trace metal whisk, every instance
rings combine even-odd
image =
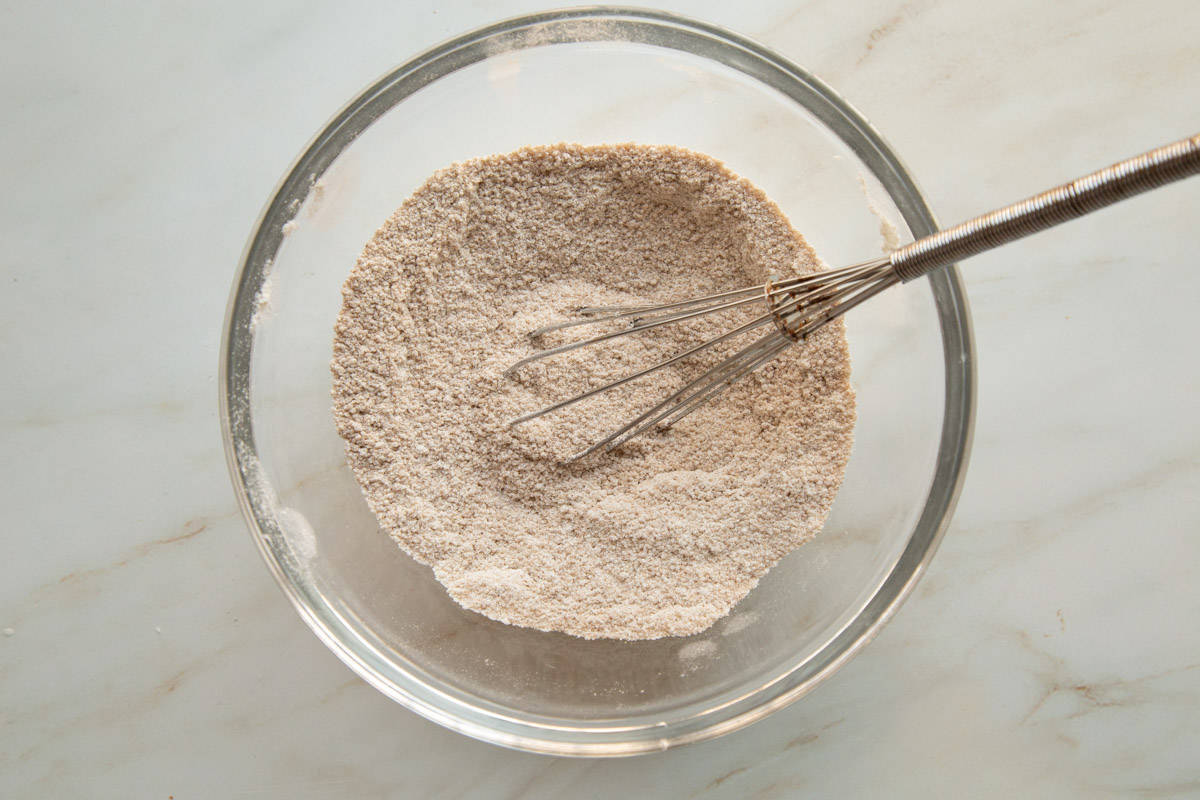
[[[644,369],[511,420],[513,426],[540,417],[646,376],[722,344],[764,328],[768,330],[655,405],[568,460],[575,461],[602,449],[612,449],[655,426],[668,428],[828,322],[895,284],[911,281],[941,267],[1079,217],[1132,196],[1200,172],[1200,138],[1198,134],[1123,161],[1050,190],[919,239],[885,256],[851,266],[660,305],[593,307],[577,309],[572,320],[540,328],[528,334],[535,342],[546,333],[575,327],[628,321],[621,329],[549,348],[514,363],[506,372],[509,376],[527,364],[608,340],[761,302],[764,313],[737,327]]]

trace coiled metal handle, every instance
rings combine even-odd
[[[906,282],[922,276],[931,270],[983,252],[1103,208],[1119,201],[1195,174],[1200,173],[1200,134],[1147,152],[1016,203],[980,216],[913,242],[894,252],[890,259],[896,274]]]

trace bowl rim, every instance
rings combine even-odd
[[[556,755],[617,756],[653,752],[718,736],[751,724],[807,694],[859,652],[896,613],[924,573],[946,529],[963,484],[973,433],[976,385],[973,334],[963,286],[955,266],[928,275],[942,332],[946,393],[938,455],[926,503],[904,549],[887,576],[858,614],[818,652],[736,699],[708,707],[677,722],[627,726],[518,718],[477,698],[465,699],[398,667],[305,585],[281,544],[282,534],[270,510],[274,502],[254,444],[250,397],[250,379],[257,296],[283,238],[283,225],[294,217],[304,196],[347,145],[384,113],[417,90],[464,67],[500,53],[564,42],[619,41],[683,50],[719,62],[780,91],[812,113],[847,145],[878,179],[915,235],[924,236],[938,230],[935,218],[906,168],[862,114],[815,76],[762,45],[723,28],[664,11],[625,7],[592,6],[547,11],[514,17],[469,31],[432,47],[384,75],[344,106],[307,145],[272,193],[243,252],[225,313],[219,365],[219,412],[226,462],[242,514],[265,564],[302,619],[333,653],[371,686],[425,718],[476,739],[516,749]],[[596,22],[604,22],[610,36],[596,35]]]

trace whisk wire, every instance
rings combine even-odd
[[[707,340],[683,352],[630,375],[617,379],[541,409],[516,418],[508,424],[515,425],[534,419],[648,375],[722,343],[751,330],[772,323],[774,316],[768,313],[713,339]]]
[[[763,286],[753,286],[713,294],[703,297],[655,305],[609,306],[593,306],[577,309],[574,313],[584,319],[575,319],[543,326],[529,333],[529,339],[536,339],[549,333],[574,327],[596,324],[627,318],[644,319],[648,317],[655,319],[662,313],[681,312],[678,316],[671,315],[671,321],[692,317],[683,317],[688,311],[700,306],[711,306],[704,313],[711,313],[735,306],[719,304],[736,297],[749,299],[763,297]],[[771,284],[768,297],[794,291],[815,284],[826,286],[846,276],[852,277],[861,272],[865,265],[875,265],[877,261],[776,281]],[[554,354],[548,350],[538,355],[544,357]],[[644,329],[640,325],[625,332]],[[510,369],[514,370],[520,366],[519,362]]]
[[[828,308],[822,308],[819,315],[808,322],[797,330],[797,338],[803,339],[828,322],[844,314],[853,308],[890,287],[901,282],[900,276],[889,273],[878,278],[877,280],[836,305]]]
[[[625,425],[567,459],[568,462],[577,461],[601,449],[612,449],[629,439],[652,427],[674,410],[676,405],[691,401],[736,372],[738,378],[771,358],[792,342],[776,332],[755,341],[688,383]],[[771,342],[779,348],[763,355]]]
[[[758,355],[740,367],[728,374],[724,375],[704,390],[681,402],[666,415],[656,422],[662,429],[668,429],[690,414],[729,389],[737,382],[766,364],[793,343],[784,337],[771,337],[770,341],[765,341]]]
[[[759,292],[757,286],[718,293],[704,297],[658,305],[591,307],[578,308],[575,313],[583,318],[547,325],[528,333],[529,338],[535,339],[552,332],[579,326],[595,324],[630,317],[641,317],[675,309],[677,310],[710,304],[737,296],[753,296]]]
[[[655,426],[670,427],[728,390],[734,384],[756,370],[847,308],[865,299],[865,290],[882,283],[871,295],[896,281],[886,257],[843,268],[804,276],[773,280],[763,285],[727,291],[698,298],[656,305],[636,306],[586,307],[575,312],[586,317],[546,326],[530,334],[535,339],[544,334],[573,327],[631,319],[632,324],[624,328],[545,349],[513,364],[505,374],[510,374],[527,364],[586,346],[666,325],[738,308],[754,302],[765,302],[767,312],[737,327],[654,364],[519,417],[508,423],[515,426],[564,408],[636,380],[772,323],[778,329],[745,345],[615,431],[567,459],[576,461],[602,449],[610,450]]]
[[[885,259],[882,263],[868,262],[854,273],[822,285],[819,289],[793,296],[795,304],[783,303],[775,305],[776,317],[783,332],[795,339],[803,339],[822,325],[845,312],[850,306],[844,306],[844,302],[858,292],[887,280],[892,273]],[[898,277],[885,286],[898,282]]]
[[[723,304],[697,310],[672,314],[662,317],[654,317],[648,321],[639,321],[627,328],[564,344],[534,354],[518,361],[507,369],[504,375],[509,375],[525,365],[586,346],[596,344],[619,337],[639,332],[741,306],[760,299],[754,295],[749,297]],[[608,320],[589,320],[584,322],[599,322]],[[622,313],[613,319],[627,315]]]

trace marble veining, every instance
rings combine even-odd
[[[6,12],[0,164],[9,184],[0,201],[5,256],[0,297],[0,436],[6,530],[0,605],[0,795],[7,797],[610,797],[781,798],[803,796],[1200,797],[1200,596],[1193,573],[1200,560],[1200,429],[1194,419],[1200,388],[1192,326],[1200,284],[1194,253],[1200,180],[1176,186],[963,266],[978,337],[980,403],[972,465],[956,518],[924,581],[875,643],[808,697],[752,727],[717,740],[628,761],[584,761],[519,754],[469,740],[408,713],[357,679],[306,629],[268,575],[244,529],[225,472],[215,405],[219,326],[238,255],[262,202],[303,143],[351,94],[406,57],[464,29],[538,7],[523,1],[396,4],[366,0],[313,9],[286,3],[57,8],[29,3]],[[734,4],[678,0],[667,7],[756,37],[828,81],[877,124],[918,178],[939,217],[947,223],[1200,128],[1200,6],[1187,0],[960,3],[938,0]]]

